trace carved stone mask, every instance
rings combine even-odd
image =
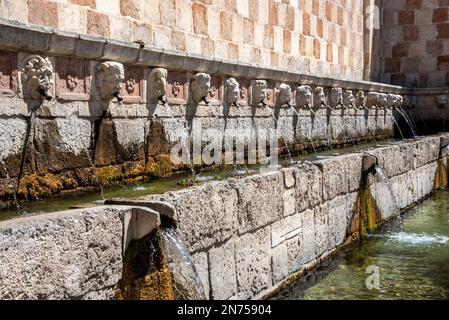
[[[52,99],[51,89],[53,88],[54,74],[53,67],[49,59],[42,57],[38,55],[30,55],[25,59],[24,63],[24,67],[22,70],[24,88],[29,96],[31,98],[37,100],[44,98],[48,100]]]
[[[403,103],[404,103],[404,99],[403,99],[402,95],[396,95],[396,103],[397,107],[402,107]]]
[[[291,87],[288,85],[283,83],[281,84],[280,84],[278,88],[278,92],[276,101],[276,105],[280,106],[289,104],[291,100],[292,92]]]
[[[343,93],[342,88],[333,88],[331,89],[330,102],[332,107],[335,107],[342,104],[343,102]]]
[[[376,107],[376,106],[378,103],[379,97],[379,93],[375,92],[370,92],[368,93],[367,102],[367,106],[370,108]]]
[[[121,84],[124,80],[124,69],[123,64],[116,62],[109,61],[101,63],[97,68],[96,79],[96,87],[98,91],[100,98],[104,101],[109,101],[116,97],[118,101],[122,101],[124,99],[120,96]]]
[[[297,106],[301,106],[310,105],[312,104],[312,89],[310,86],[306,85],[302,85],[297,88],[296,99]]]
[[[252,104],[255,105],[264,104],[264,102],[267,97],[267,82],[264,80],[254,80],[251,85],[252,87]]]
[[[365,104],[365,95],[363,91],[361,90],[357,92],[356,97],[356,106],[362,109]]]
[[[388,95],[384,93],[379,93],[378,98],[378,106],[382,108],[386,107],[388,102]]]
[[[236,79],[232,78],[230,78],[226,81],[225,85],[226,91],[226,102],[228,106],[231,105],[236,104],[240,93],[239,84]]]
[[[315,93],[314,102],[315,107],[321,107],[321,106],[326,104],[326,95],[325,95],[323,87],[318,87],[315,89]]]
[[[211,85],[211,80],[210,75],[209,75],[205,73],[198,73],[194,75],[193,75],[191,79],[190,88],[192,101],[194,104],[198,104],[203,101],[207,103],[206,98],[209,92]]]
[[[343,104],[346,106],[354,106],[356,101],[354,96],[352,90],[347,90],[344,92],[343,99]]]
[[[387,97],[387,101],[386,106],[387,108],[391,108],[395,106],[396,104],[397,98],[395,94],[388,94]]]
[[[160,102],[165,103],[166,101],[167,81],[167,77],[168,73],[166,69],[160,68],[154,68],[150,73],[148,78],[150,91],[149,95],[150,101],[154,103]]]

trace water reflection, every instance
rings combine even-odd
[[[403,217],[403,231],[398,221],[393,221],[376,233],[372,235],[358,247],[343,251],[306,276],[296,284],[277,295],[274,299],[311,299],[315,300],[368,299],[449,299],[449,191],[440,191],[433,197],[407,212]],[[380,289],[368,290],[366,286],[366,280],[369,275],[365,271],[369,265],[379,266],[380,270]]]

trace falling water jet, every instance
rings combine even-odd
[[[105,201],[104,189],[102,184],[99,178],[96,170],[95,161],[95,157],[96,149],[98,145],[100,137],[101,131],[101,126],[105,118],[108,111],[104,110],[102,114],[98,120],[94,120],[93,124],[92,141],[92,149],[90,153],[90,157],[88,154],[87,158],[89,162],[90,168],[91,170],[97,186],[100,189],[101,201]]]
[[[282,140],[284,143],[286,149],[288,153],[289,163],[292,164],[294,163],[290,150],[288,146],[287,140],[282,138]],[[277,132],[279,125],[279,124],[278,120],[274,114],[274,113],[269,106],[266,106],[266,108],[270,113],[272,117],[275,122],[276,126],[276,132]]]
[[[34,129],[35,112],[37,109],[35,110],[31,110],[31,113],[29,118],[27,122],[27,126],[21,157],[20,168],[18,176],[17,185],[17,187],[14,198],[17,200],[14,200],[18,203],[17,199],[19,198],[19,192],[22,178],[24,173],[26,158],[27,155],[26,152],[27,151],[30,137],[31,134]],[[20,214],[20,210],[18,204],[16,205],[17,209],[18,209],[17,213]]]
[[[394,118],[394,114],[393,113],[392,118],[399,132],[402,139],[403,140],[405,140],[404,136],[400,127],[395,117]]]
[[[396,111],[401,115],[407,124],[411,132],[412,132],[413,138],[417,138],[417,134],[415,129],[411,121],[407,115],[405,114],[403,109],[399,107],[395,107]]]

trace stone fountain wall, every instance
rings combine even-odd
[[[59,298],[100,299],[112,299],[122,274],[124,255],[129,239],[138,239],[160,225],[160,219],[156,212],[143,207],[161,199],[172,204],[176,212],[170,218],[176,221],[178,232],[191,253],[208,299],[259,298],[275,290],[292,276],[312,267],[358,233],[359,192],[362,184],[363,154],[351,154],[299,165],[279,171],[263,173],[257,175],[207,184],[157,196],[150,196],[129,202],[124,206],[108,206],[23,218],[0,223],[0,297],[15,299]],[[435,136],[373,150],[369,153],[376,157],[391,182],[400,208],[407,208],[428,196],[440,186],[436,177],[445,175],[447,188],[449,148],[440,148],[449,137],[446,133],[445,139]],[[133,215],[143,212],[150,220],[136,220],[142,228],[132,229]],[[382,219],[388,219],[391,213],[382,211]],[[379,200],[379,194],[374,192],[373,197]],[[444,171],[438,170],[438,162]]]
[[[261,68],[255,65],[205,58],[183,52],[164,50],[99,38],[68,33],[45,28],[24,26],[13,22],[1,20],[0,71],[0,205],[10,204],[16,194],[20,200],[59,196],[89,191],[101,184],[106,185],[122,181],[140,181],[143,176],[161,176],[186,167],[173,165],[169,159],[170,150],[182,137],[188,135],[192,119],[201,121],[201,130],[214,129],[213,133],[203,133],[210,138],[225,130],[251,132],[255,128],[278,133],[279,139],[294,149],[310,149],[318,147],[393,136],[392,110],[384,107],[385,103],[371,103],[367,110],[354,98],[358,91],[366,96],[372,91],[402,95],[403,88],[360,81],[353,82],[304,75],[281,69]],[[199,96],[208,99],[208,104],[196,100],[192,83],[198,73],[206,77],[208,93]],[[309,106],[295,102],[298,85],[308,85],[310,97]],[[289,102],[297,113],[289,107],[278,105],[281,89],[289,93]],[[313,98],[321,94],[335,110],[331,112],[324,104],[313,105]],[[155,67],[163,68],[160,77],[152,78]],[[236,79],[237,87],[227,84],[230,77]],[[230,100],[231,92],[237,88],[237,96]],[[156,88],[161,82],[163,91],[161,95]],[[264,98],[259,101],[255,97],[261,92]],[[117,98],[123,98],[122,104],[117,102]],[[273,120],[272,113],[279,119]]]

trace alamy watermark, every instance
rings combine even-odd
[[[380,270],[379,266],[371,265],[366,268],[365,272],[370,275],[366,278],[366,279],[365,283],[368,290],[380,290]]]
[[[170,157],[173,164],[178,165],[229,165],[260,164],[272,166],[278,166],[278,147],[281,137],[276,129],[259,129],[252,126],[248,128],[236,128],[218,129],[212,128],[204,129],[202,121],[194,119],[190,128],[185,129],[180,135],[180,141],[173,146],[170,153]]]
[[[380,28],[380,21],[381,11],[379,7],[373,4],[374,5],[368,5],[365,9],[365,28],[369,30],[379,30]]]

